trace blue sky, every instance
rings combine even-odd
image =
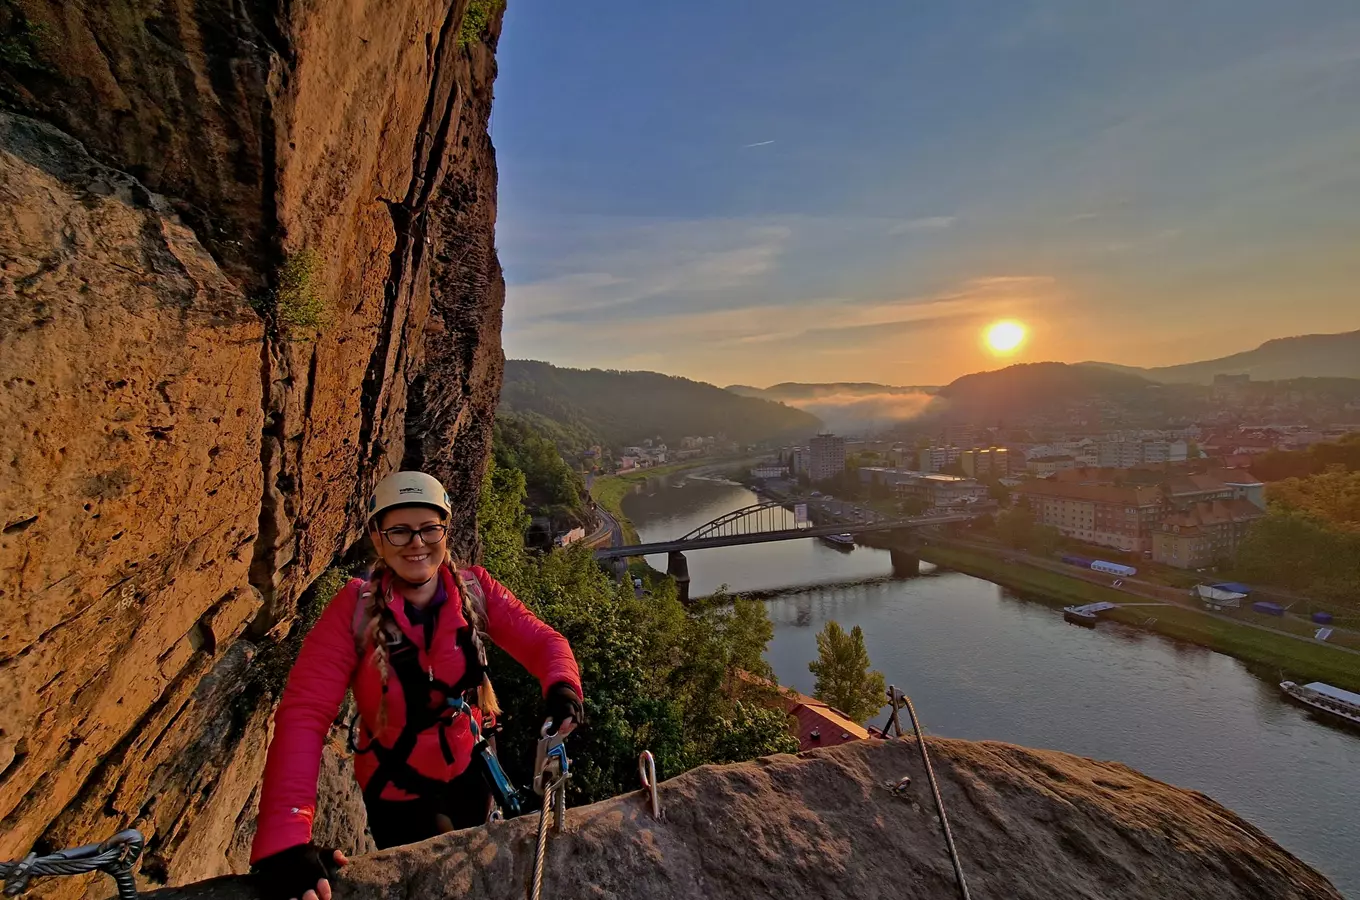
[[[1360,329],[1360,8],[1356,0],[867,0],[846,4],[761,0],[671,3],[509,1],[500,48],[493,131],[500,169],[498,244],[507,279],[506,354],[574,366],[651,369],[718,383],[768,384],[788,380],[933,384],[1012,361],[1097,359],[1135,365],[1169,364],[1236,352],[1278,335]],[[981,329],[1001,317],[1026,322],[1031,338],[1015,357],[998,361],[979,342]]]

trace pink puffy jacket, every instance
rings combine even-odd
[[[405,721],[405,706],[399,681],[393,672],[387,681],[385,725],[378,727],[384,695],[382,680],[367,648],[361,661],[354,632],[355,611],[364,582],[355,578],[333,598],[303,644],[274,717],[274,729],[265,768],[256,833],[251,854],[252,863],[290,847],[310,841],[315,810],[319,767],[326,734],[337,716],[347,690],[352,688],[363,729],[362,745],[375,736],[385,746],[392,746]],[[480,567],[471,567],[486,599],[486,634],[539,680],[545,693],[554,683],[567,682],[583,697],[578,667],[566,639],[536,617],[506,588]],[[391,608],[395,620],[417,647],[422,668],[432,668],[435,679],[456,685],[465,672],[465,658],[455,638],[466,623],[451,572],[446,567],[439,572],[450,600],[441,613],[427,654],[422,629],[408,621],[404,599],[394,592]],[[446,732],[455,760],[446,764],[435,727],[421,733],[408,762],[420,773],[444,782],[463,772],[469,764],[473,742],[466,717],[459,716]],[[355,773],[360,786],[365,786],[379,763],[371,752],[355,756]],[[412,799],[409,795],[389,783],[381,793],[384,800]]]

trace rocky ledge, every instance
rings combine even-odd
[[[543,896],[559,900],[582,898],[734,898],[893,898],[953,898],[958,893],[915,741],[860,742],[797,756],[776,756],[741,765],[703,767],[661,784],[662,821],[653,820],[641,792],[569,811],[567,833],[550,835]],[[1153,898],[1340,898],[1328,881],[1232,812],[1202,794],[1157,782],[1123,765],[997,743],[930,738],[928,744],[972,897],[1017,900]],[[471,897],[522,900],[531,876],[536,816],[358,857],[337,884],[335,899]],[[228,877],[152,894],[158,900],[245,900],[256,896],[247,879]],[[912,779],[904,790],[895,789],[905,775]]]

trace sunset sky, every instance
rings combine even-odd
[[[500,47],[493,131],[500,167],[498,244],[508,283],[504,339],[507,354],[572,366],[650,369],[721,384],[796,380],[939,384],[966,372],[1040,359],[1162,365],[1226,355],[1281,335],[1360,329],[1360,4],[1353,0],[863,0],[845,5],[788,0],[665,3],[510,0]],[[1029,337],[1011,357],[989,354],[981,334],[1000,318],[1025,323]]]

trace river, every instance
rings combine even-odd
[[[860,547],[848,553],[813,539],[687,553],[693,596],[709,595],[724,585],[734,592],[772,591],[767,607],[776,631],[766,654],[781,682],[811,694],[814,680],[806,665],[816,656],[815,635],[829,619],[862,628],[873,665],[911,697],[928,732],[951,737],[998,740],[1122,762],[1163,781],[1203,792],[1241,815],[1330,878],[1345,896],[1360,900],[1360,736],[1322,723],[1281,699],[1275,684],[1257,677],[1234,658],[1105,621],[1094,631],[1065,623],[1056,609],[1018,598],[991,582],[949,571],[894,581],[887,552]],[[676,538],[720,515],[757,501],[748,489],[724,480],[680,475],[648,481],[622,505],[645,542]],[[664,556],[649,561],[664,571]]]

